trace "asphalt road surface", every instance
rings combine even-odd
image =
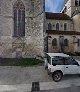
[[[41,92],[80,92],[80,86],[76,87],[77,86],[74,86],[66,88],[56,89],[44,91],[38,91]]]

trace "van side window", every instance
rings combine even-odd
[[[52,60],[52,65],[64,65],[64,59],[61,57],[54,57]]]
[[[76,63],[76,62],[73,58],[69,57],[67,58],[65,58],[65,65],[75,65]]]

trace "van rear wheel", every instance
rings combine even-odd
[[[58,71],[57,71],[53,73],[52,77],[55,82],[57,82],[61,80],[62,78],[62,74],[63,76],[62,72]]]

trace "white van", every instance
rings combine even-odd
[[[63,75],[68,74],[80,74],[80,61],[74,59],[70,56],[66,54],[62,53],[47,53],[46,55],[45,64],[45,68],[49,69],[48,70],[48,73],[52,75],[53,80],[57,82],[61,80],[63,76]]]

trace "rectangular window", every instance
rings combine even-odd
[[[80,0],[79,1],[79,7],[80,5]]]
[[[80,39],[78,39],[78,47],[80,47]]]
[[[77,0],[75,0],[75,6],[78,6],[79,1]]]

